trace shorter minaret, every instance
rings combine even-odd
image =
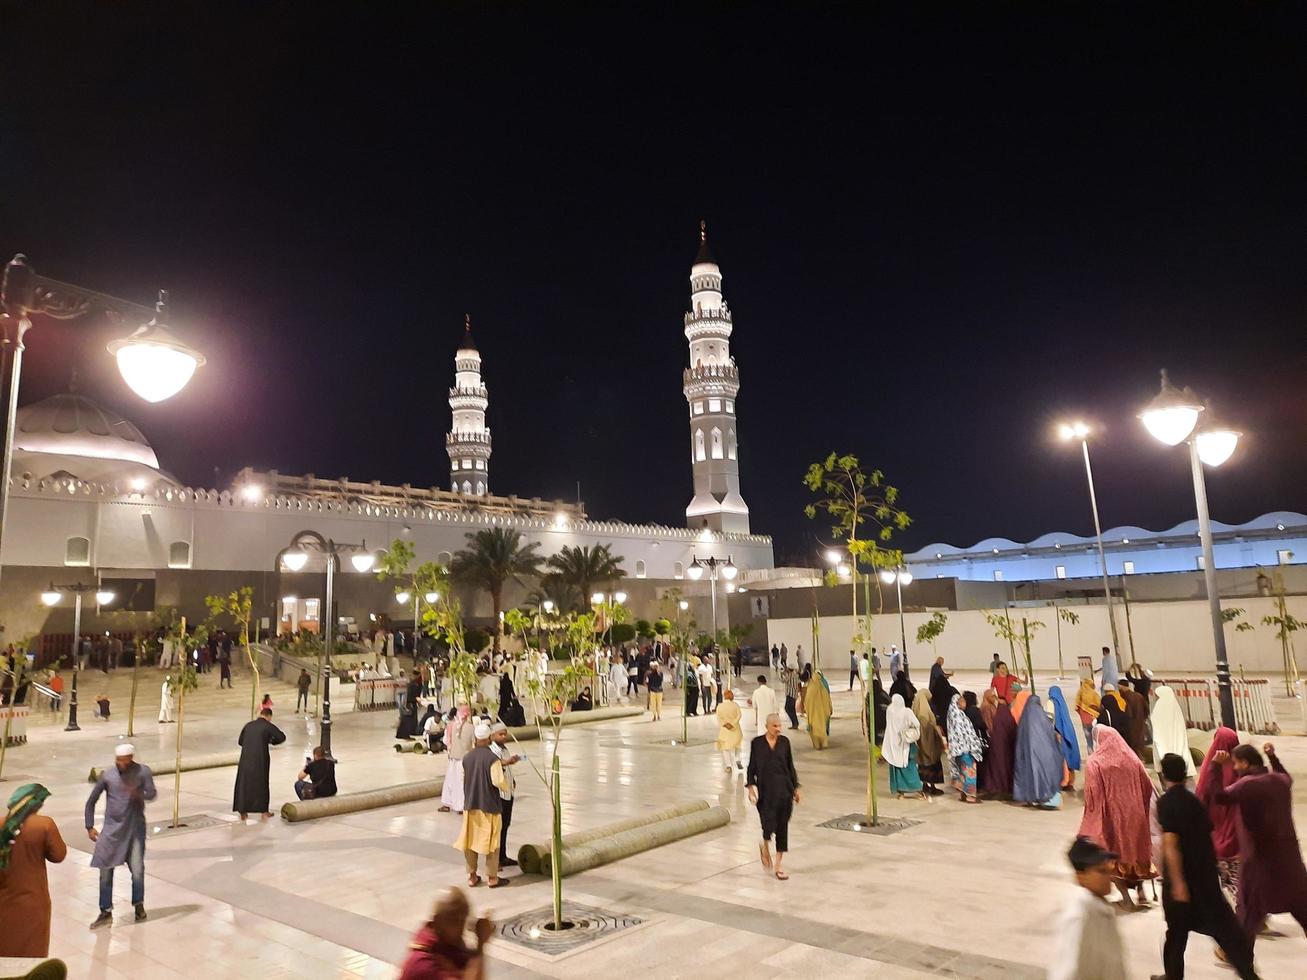
[[[683,370],[683,392],[688,404],[691,435],[690,442],[694,495],[686,510],[687,526],[693,529],[749,533],[749,510],[741,495],[738,464],[737,401],[740,384],[738,368],[729,348],[733,329],[732,314],[722,295],[722,273],[707,244],[705,224],[701,221],[699,248],[691,270],[691,310],[684,315],[684,332],[689,344],[689,366]]]
[[[450,460],[450,489],[454,492],[480,496],[488,493],[488,463],[491,453],[491,433],[486,424],[488,393],[481,377],[481,358],[471,334],[470,315],[465,315],[465,336],[455,355],[455,384],[449,391],[449,403],[452,415],[452,426],[446,437],[447,454]]]

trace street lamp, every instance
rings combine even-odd
[[[154,310],[74,285],[40,276],[28,265],[25,256],[19,253],[6,265],[0,287],[0,328],[3,332],[0,372],[10,376],[5,402],[7,406],[3,454],[0,458],[0,545],[7,516],[16,417],[26,332],[32,328],[31,315],[38,314],[61,320],[74,319],[94,310],[116,315],[150,316],[150,320],[129,336],[112,341],[107,350],[116,357],[121,375],[134,392],[152,403],[168,398],[180,391],[206,359],[200,352],[179,342],[160,321],[165,311],[166,293],[161,291]]]
[[[716,586],[719,576],[729,583],[734,581],[739,569],[734,564],[730,555],[724,561],[712,556],[702,560],[693,555],[693,560],[686,573],[693,580],[698,581],[707,573],[710,581],[712,640],[714,651],[714,658],[720,682],[718,686],[719,698],[731,681],[731,667],[728,655],[725,672],[723,673],[717,633],[718,626]]]
[[[332,653],[337,622],[333,602],[334,576],[342,557],[348,555],[352,566],[359,574],[371,571],[376,559],[375,554],[367,549],[365,541],[358,545],[337,543],[312,530],[304,530],[295,535],[288,546],[279,553],[274,563],[274,571],[280,571],[282,567],[294,572],[303,569],[309,560],[309,550],[315,551],[326,558],[326,574],[324,611],[319,620],[320,626],[325,619],[326,628],[323,643],[323,655],[327,669],[324,675],[321,662],[318,673],[322,685],[322,720],[321,745],[327,758],[332,758],[331,744],[330,689]]]
[[[1222,724],[1233,730],[1236,726],[1230,672],[1223,628],[1214,557],[1211,526],[1202,463],[1219,467],[1234,451],[1241,433],[1212,419],[1203,402],[1188,388],[1181,390],[1173,387],[1164,369],[1161,373],[1161,390],[1139,415],[1148,432],[1165,445],[1174,446],[1187,440],[1202,552],[1204,577],[1210,613],[1216,657],[1216,667]]]
[[[1113,656],[1120,666],[1119,638],[1115,619],[1101,526],[1087,440],[1091,430],[1087,424],[1080,421],[1064,423],[1059,426],[1059,436],[1064,441],[1079,439],[1081,443],[1095,530],[1105,597],[1111,633]]]
[[[906,640],[905,620],[902,597],[902,586],[910,585],[913,580],[913,575],[905,568],[898,569],[882,569],[878,575],[884,584],[894,584],[896,588],[897,601],[900,621],[902,650],[905,675],[908,667],[908,654]]]
[[[80,670],[79,650],[82,603],[84,594],[94,592],[97,606],[105,605],[113,601],[114,593],[97,585],[87,585],[80,582],[72,585],[56,586],[52,582],[47,590],[43,591],[40,596],[42,603],[49,608],[59,604],[64,593],[72,593],[74,597],[73,669],[69,705],[69,716],[65,731],[80,731],[77,719],[78,697],[78,678]]]
[[[623,591],[617,591],[613,593],[597,592],[592,594],[591,599],[592,605],[601,607],[605,613],[607,640],[605,645],[612,646],[612,635],[613,615],[616,605],[624,604],[628,595]]]

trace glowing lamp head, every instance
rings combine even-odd
[[[115,596],[114,592],[106,590],[98,590],[95,594],[97,604],[102,605],[106,605],[112,602]]]
[[[725,591],[729,594],[734,593],[736,590],[735,584],[728,582],[725,586]]]
[[[844,563],[841,563],[836,566],[836,572],[839,577],[844,578],[849,576],[851,572],[850,566]]]
[[[614,594],[614,599],[616,603],[621,604],[625,603],[627,598],[627,594],[623,591],[619,591]]]
[[[898,573],[899,580],[903,586],[910,585],[913,580],[913,576],[908,570],[903,570]]]
[[[436,591],[425,592],[424,597],[425,601],[430,605],[436,603],[440,598],[440,593]]]
[[[686,571],[687,576],[691,579],[696,581],[702,578],[704,571],[704,566],[696,557]]]
[[[1167,446],[1175,446],[1187,439],[1194,429],[1204,407],[1192,391],[1178,389],[1171,384],[1165,370],[1161,371],[1161,390],[1139,415],[1146,429],[1155,438]]]
[[[833,549],[829,549],[824,552],[824,557],[827,562],[832,565],[840,564],[841,560],[841,554],[837,551]]]
[[[365,551],[351,555],[350,561],[356,572],[365,573],[371,570],[375,564],[376,558],[374,554]]]
[[[681,611],[686,611],[689,607],[689,602],[686,600],[679,600],[678,606]]]
[[[1065,441],[1069,441],[1073,439],[1086,439],[1090,431],[1089,426],[1085,423],[1080,421],[1069,423],[1063,423],[1058,426],[1058,434],[1061,439]]]
[[[60,603],[62,597],[62,593],[55,589],[52,582],[49,589],[41,593],[41,601],[45,606],[52,607]]]
[[[894,570],[884,569],[879,572],[879,577],[884,584],[893,584],[895,580],[895,574]]]
[[[592,604],[597,605],[603,604],[606,600],[605,594],[601,592],[596,592],[592,594],[591,599]]]
[[[545,599],[542,604],[542,608],[545,613],[550,614],[553,612],[555,603],[551,600]]]
[[[256,502],[262,498],[264,493],[262,487],[256,484],[246,484],[241,487],[240,494],[243,499],[248,502]]]
[[[407,605],[411,599],[411,595],[408,591],[402,590],[395,594],[396,601],[401,605]]]
[[[282,563],[285,568],[293,572],[297,572],[304,568],[307,563],[309,557],[307,553],[298,549],[285,552],[282,557]]]
[[[1231,457],[1237,446],[1241,433],[1226,426],[1204,426],[1195,438],[1197,452],[1202,462],[1213,467],[1219,466]]]
[[[149,402],[159,402],[171,397],[184,388],[199,367],[205,363],[204,356],[175,337],[161,319],[166,311],[166,292],[161,290],[154,317],[127,337],[114,340],[107,345],[108,352],[115,357],[121,375],[134,392]]]
[[[732,560],[728,557],[727,561],[721,568],[721,574],[728,582],[734,580],[738,573],[738,568],[734,565]]]

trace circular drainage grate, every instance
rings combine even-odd
[[[546,906],[523,913],[505,921],[499,927],[499,934],[504,940],[550,955],[565,953],[642,923],[638,917],[613,913],[606,910],[564,902],[563,912],[564,928],[560,931],[554,930],[553,906]]]
[[[821,823],[818,827],[882,836],[888,836],[921,824],[923,821],[904,818],[892,818],[880,817],[874,826],[867,822],[865,813],[853,813]]]

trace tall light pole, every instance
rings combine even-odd
[[[606,642],[607,646],[612,646],[612,636],[613,616],[616,605],[624,604],[628,595],[623,591],[617,591],[612,593],[596,592],[591,596],[592,605],[602,608],[605,614],[606,630],[607,637]]]
[[[729,684],[731,679],[731,668],[728,656],[725,674],[722,670],[720,648],[717,635],[718,629],[716,586],[719,576],[732,583],[738,572],[730,555],[723,561],[713,556],[701,560],[695,555],[687,571],[687,575],[693,580],[698,581],[707,572],[710,584],[712,631],[712,641],[714,649],[714,656],[719,682],[719,692],[724,691],[723,684]]]
[[[114,593],[97,585],[87,585],[79,582],[72,585],[56,586],[52,582],[48,589],[41,594],[41,600],[45,606],[52,607],[59,604],[64,593],[74,594],[73,670],[69,704],[69,716],[65,731],[80,731],[77,719],[78,699],[78,678],[80,671],[80,661],[79,654],[81,617],[83,594],[95,592],[97,607],[113,601]]]
[[[323,643],[323,654],[326,664],[326,673],[319,664],[319,674],[323,685],[321,745],[327,758],[332,758],[331,745],[330,688],[334,639],[337,623],[333,598],[335,573],[342,557],[348,556],[355,572],[365,573],[371,570],[375,562],[375,555],[368,551],[365,540],[359,545],[341,544],[324,537],[316,531],[307,530],[296,533],[288,546],[277,555],[274,568],[279,571],[283,567],[292,572],[299,572],[308,564],[310,549],[326,558],[325,609],[319,624],[325,622],[325,633]]]
[[[0,328],[3,332],[0,372],[8,374],[7,408],[3,452],[0,462],[0,547],[6,523],[16,419],[26,332],[32,328],[31,315],[42,315],[61,320],[75,319],[96,310],[120,317],[124,315],[151,317],[127,337],[112,340],[107,349],[116,359],[121,376],[139,396],[154,403],[178,393],[205,362],[203,354],[179,341],[162,322],[166,307],[166,293],[161,291],[154,310],[74,285],[39,276],[20,253],[6,265],[0,287]]]
[[[1120,669],[1121,660],[1118,633],[1114,612],[1100,519],[1087,440],[1091,430],[1087,424],[1080,421],[1064,423],[1058,427],[1059,437],[1064,441],[1079,439],[1081,443],[1092,513],[1094,524],[1105,598],[1111,633],[1113,654]]]
[[[420,601],[424,598],[428,606],[433,606],[441,598],[438,591],[429,591],[421,595],[415,591],[411,592],[407,589],[401,589],[395,593],[396,600],[401,606],[408,605],[411,600],[413,606],[414,624],[411,636],[412,648],[415,665],[418,659],[418,636],[420,628]]]
[[[1161,373],[1161,390],[1138,416],[1150,434],[1165,445],[1172,446],[1187,441],[1203,559],[1203,568],[1216,656],[1216,668],[1222,723],[1226,727],[1236,729],[1231,679],[1225,640],[1216,575],[1210,518],[1202,465],[1220,466],[1233,454],[1241,433],[1212,419],[1203,402],[1188,388],[1181,390],[1173,387],[1164,369]]]
[[[905,568],[896,569],[882,569],[879,574],[882,583],[895,585],[900,623],[904,670],[908,670],[908,654],[906,642],[906,634],[902,592],[903,586],[910,585],[913,580],[913,574]]]

